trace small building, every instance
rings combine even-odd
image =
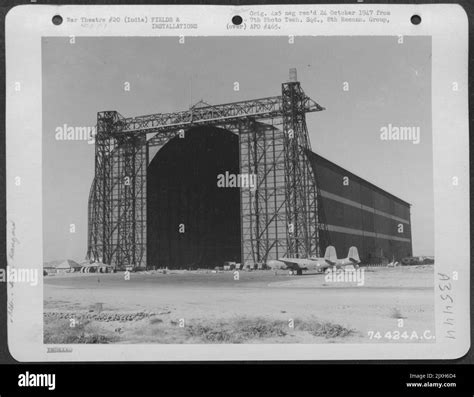
[[[69,259],[60,260],[44,263],[43,268],[48,274],[66,273],[79,272],[81,268],[81,265],[74,261]]]

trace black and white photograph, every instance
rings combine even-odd
[[[95,361],[371,360],[458,359],[470,349],[469,157],[468,146],[467,20],[464,11],[456,5],[418,6],[353,4],[349,5],[197,6],[24,6],[12,9],[6,19],[7,89],[6,139],[7,167],[7,268],[3,275],[8,286],[8,350],[17,361]]]
[[[431,38],[407,37],[333,37],[329,38],[227,37],[165,38],[77,38],[73,45],[68,37],[42,38],[43,118],[44,343],[332,343],[423,342],[434,340],[434,227],[431,110]]]

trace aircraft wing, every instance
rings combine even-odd
[[[289,268],[293,270],[303,269],[312,270],[319,269],[323,268],[327,266],[323,260],[317,260],[298,258],[279,258],[278,260],[284,263]]]

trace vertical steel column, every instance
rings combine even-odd
[[[287,255],[293,257],[309,257],[317,254],[315,248],[316,244],[312,244],[309,226],[308,186],[311,182],[308,173],[308,161],[306,157],[305,150],[310,148],[305,119],[305,103],[306,97],[298,82],[294,81],[282,84],[283,127],[285,147],[285,187],[287,230]]]
[[[144,231],[146,224],[146,170],[147,166],[146,136],[128,136],[121,133],[121,116],[115,111],[98,112],[97,130],[95,152],[95,176],[91,190],[89,206],[89,233],[88,252],[87,256],[90,260],[99,261],[122,268],[126,266],[144,267],[146,259],[146,235]]]
[[[97,133],[95,139],[95,175],[90,194],[89,211],[89,243],[87,256],[90,260],[110,263],[111,243],[111,183],[110,178],[111,174],[113,139],[114,124],[118,119],[118,113],[114,111],[98,112],[97,119]]]
[[[146,268],[146,236],[145,232],[146,224],[146,188],[147,148],[145,136],[124,136],[119,137],[117,150],[119,154],[118,165],[114,177],[117,183],[113,193],[117,193],[114,202],[114,229],[118,230],[115,237],[114,261],[118,267],[122,268],[128,266],[135,268]]]
[[[253,121],[243,124],[239,131],[240,141],[240,174],[246,174],[251,173],[256,175],[256,184],[255,190],[241,189],[242,262],[252,265],[258,263],[265,264],[268,259],[275,259],[286,253],[286,232],[285,221],[286,217],[285,200],[283,133],[274,127],[272,119],[272,124],[264,124]]]

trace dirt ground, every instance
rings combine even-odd
[[[306,274],[302,276],[290,276],[286,271],[240,271],[238,280],[234,280],[234,272],[185,271],[130,273],[130,280],[125,280],[124,273],[106,274],[70,274],[44,277],[45,343],[364,343],[386,343],[427,342],[427,335],[434,336],[434,309],[433,266],[424,266],[364,269],[364,285],[358,286],[356,282],[332,282],[327,280],[324,274]],[[404,326],[399,327],[401,318]]]

